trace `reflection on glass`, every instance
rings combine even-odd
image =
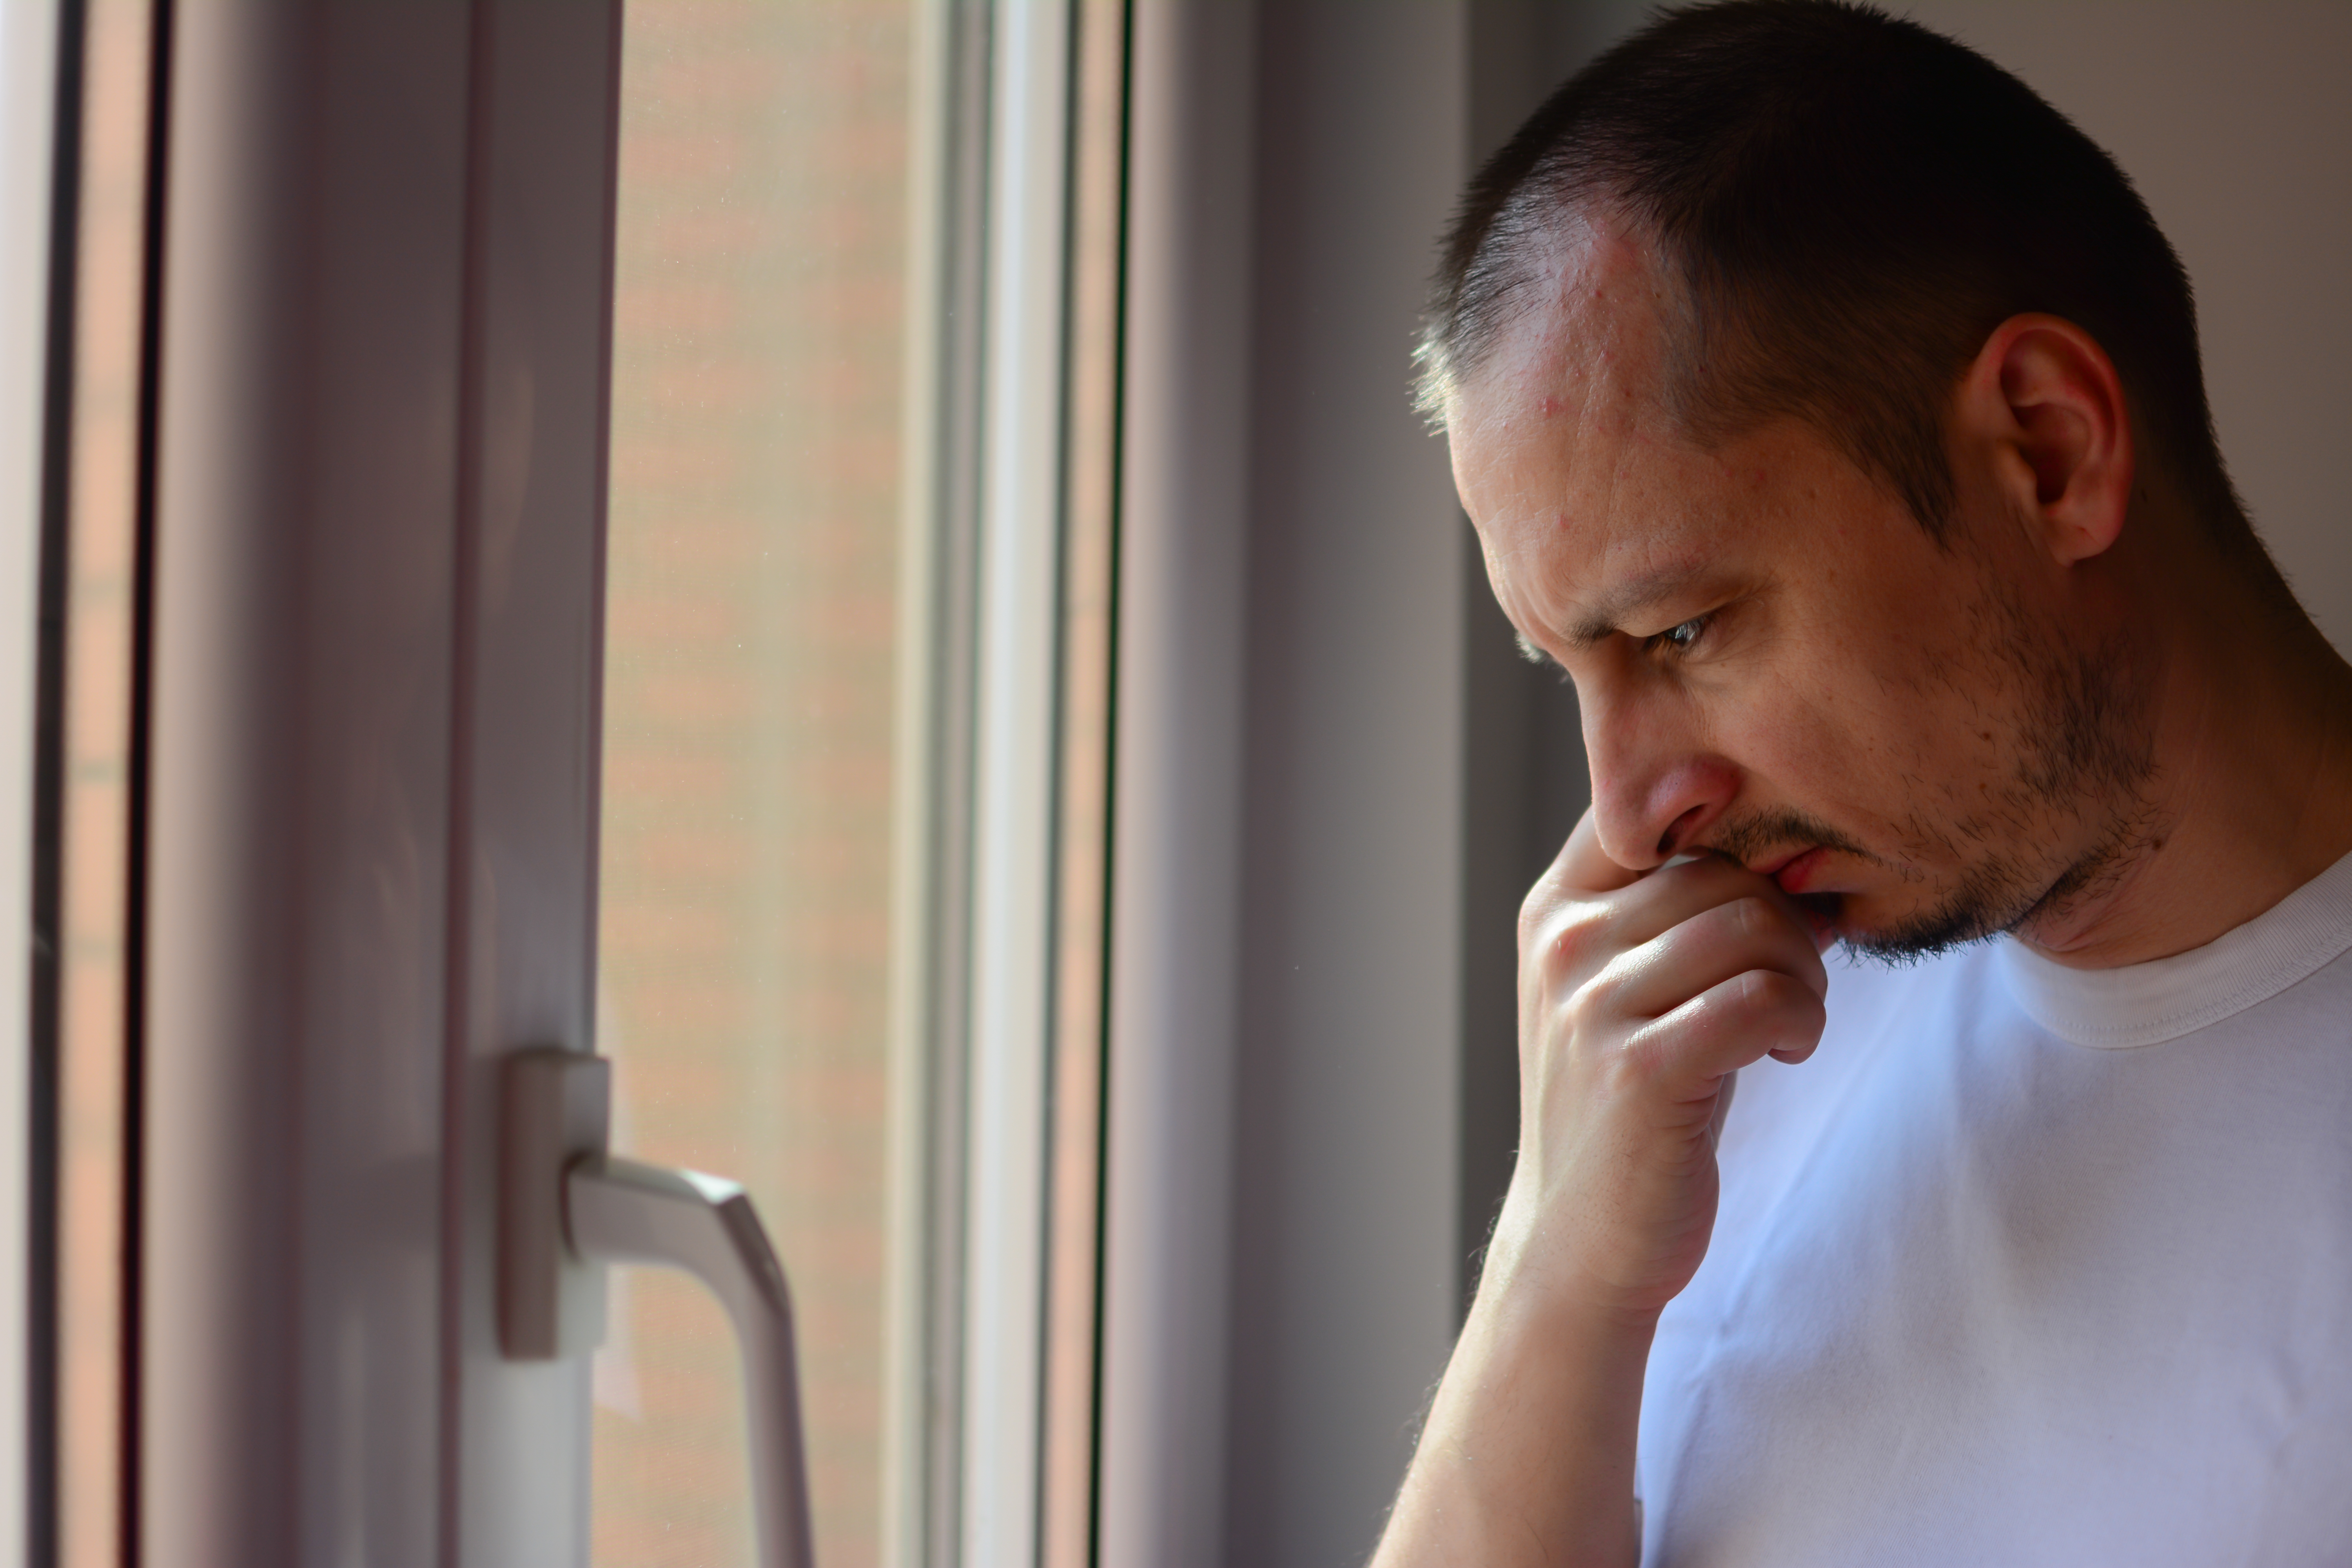
[[[792,1275],[799,1314],[819,1561],[834,1568],[877,1563],[883,1531],[887,1184],[886,1006],[908,148],[911,0],[629,0],[625,43],[615,303],[603,805],[600,1048],[617,1062],[616,1143],[640,1158],[726,1173],[748,1186]],[[609,1342],[597,1365],[595,1562],[617,1568],[750,1561],[739,1363],[722,1312],[683,1279],[639,1270],[618,1277]]]

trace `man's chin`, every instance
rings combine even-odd
[[[1994,915],[1979,900],[1960,897],[1936,905],[1895,900],[1858,893],[1809,895],[1801,901],[1817,906],[1821,900],[1835,906],[1830,921],[1837,937],[1851,954],[1892,965],[1906,965],[1930,959],[2000,934],[2008,923]]]

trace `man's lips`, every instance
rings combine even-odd
[[[1751,868],[1760,874],[1771,877],[1786,893],[1794,896],[1810,890],[1814,880],[1821,875],[1830,851],[1826,847],[1818,846],[1794,852],[1777,860]]]
[[[1836,925],[1842,900],[1838,892],[1811,890],[1822,876],[1831,850],[1826,846],[1815,846],[1751,868],[1760,874],[1770,876],[1787,895],[1794,900],[1812,935],[1816,947],[1824,951],[1837,939]]]

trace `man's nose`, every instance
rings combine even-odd
[[[1588,725],[1586,737],[1600,841],[1608,858],[1630,870],[1651,870],[1697,843],[1728,806],[1739,784],[1736,770],[1722,759],[1684,748],[1643,744],[1639,736],[1607,734],[1605,726]]]

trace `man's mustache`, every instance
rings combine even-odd
[[[1780,808],[1726,817],[1696,849],[1711,850],[1748,865],[1753,865],[1772,852],[1787,849],[1827,848],[1878,864],[1881,858],[1868,851],[1849,836],[1816,816],[1792,808]]]

